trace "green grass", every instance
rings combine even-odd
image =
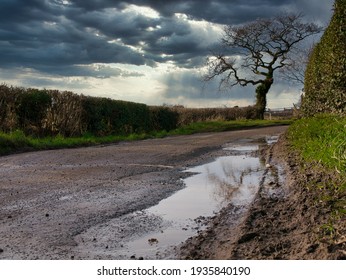
[[[25,148],[29,147],[30,146],[30,142],[28,138],[24,134],[24,133],[20,131],[17,131],[10,134],[0,133],[0,154],[5,154]]]
[[[141,140],[142,139],[148,138],[148,135],[142,134],[133,134],[125,136],[108,136],[100,137],[89,135],[78,137],[64,137],[60,135],[54,137],[50,137],[38,138],[29,136],[25,136],[23,132],[19,131],[7,134],[0,132],[0,155],[10,154],[10,153],[30,151],[37,150],[43,150],[65,148],[81,147],[86,146],[91,146],[100,144],[115,143],[121,141]]]
[[[339,173],[346,173],[346,118],[344,117],[329,115],[320,115],[316,117],[298,120],[292,125],[290,127],[288,131],[288,137],[292,146],[301,153],[302,156],[305,161],[313,163],[321,163],[325,168],[332,169]]]
[[[297,121],[289,127],[287,134],[287,138],[292,148],[300,155],[302,163],[301,165],[302,173],[309,174],[315,174],[306,182],[306,186],[317,194],[315,203],[330,210],[330,224],[322,225],[321,232],[331,231],[332,227],[346,215],[346,117],[330,115],[320,115],[315,117],[303,119]]]
[[[197,133],[210,132],[219,132],[237,130],[252,128],[256,128],[263,127],[279,125],[288,125],[292,123],[292,120],[239,120],[237,121],[219,121],[199,122],[193,123],[179,128],[170,132],[169,135],[185,135]]]
[[[185,135],[204,132],[217,132],[235,130],[250,128],[271,126],[278,125],[286,125],[292,122],[289,120],[242,120],[240,121],[215,121],[194,123],[168,132],[167,131],[163,131],[148,133],[125,135],[112,135],[101,137],[94,136],[89,134],[79,137],[66,137],[60,136],[39,138],[27,136],[21,131],[16,131],[12,133],[0,133],[0,155],[26,151],[52,149],[67,148],[89,146],[100,144],[115,143],[121,141],[131,141],[152,138],[160,138],[175,135]]]

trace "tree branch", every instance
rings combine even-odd
[[[221,78],[221,84],[226,84],[231,87],[236,85],[245,86],[249,84],[253,85],[264,84],[268,79],[272,79],[274,71],[287,67],[289,63],[287,56],[294,46],[306,38],[322,31],[322,28],[314,24],[302,23],[302,14],[286,14],[270,19],[262,19],[240,26],[227,26],[224,30],[224,35],[221,42],[224,48],[228,50],[232,55],[227,56],[223,54],[215,55],[208,61],[208,73],[204,79],[208,81],[218,76]],[[253,75],[259,76],[254,80]],[[238,58],[234,57],[238,54]],[[242,70],[240,75],[240,69]]]

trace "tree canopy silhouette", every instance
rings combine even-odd
[[[225,27],[221,42],[222,49],[219,53],[215,53],[207,60],[208,71],[204,79],[208,81],[216,77],[221,77],[220,84],[228,87],[232,87],[236,85],[245,86],[250,84],[256,86],[256,106],[258,113],[258,118],[263,118],[267,102],[267,95],[274,81],[274,72],[279,69],[288,66],[290,62],[287,55],[292,49],[297,44],[306,38],[322,31],[322,28],[313,23],[304,23],[301,14],[285,14],[267,19],[259,19],[241,26],[231,25]]]

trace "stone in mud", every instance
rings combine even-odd
[[[159,243],[158,239],[154,238],[150,238],[148,241],[149,244],[152,245]]]
[[[257,232],[253,232],[245,234],[239,238],[238,243],[239,244],[245,243],[250,241],[259,235]]]
[[[308,247],[307,252],[309,254],[314,253],[319,246],[319,244],[312,244],[312,245]]]

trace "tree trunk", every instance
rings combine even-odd
[[[260,119],[264,119],[264,114],[266,107],[267,103],[266,96],[269,91],[270,88],[273,83],[273,78],[267,78],[265,81],[256,88],[256,103],[257,117]]]

